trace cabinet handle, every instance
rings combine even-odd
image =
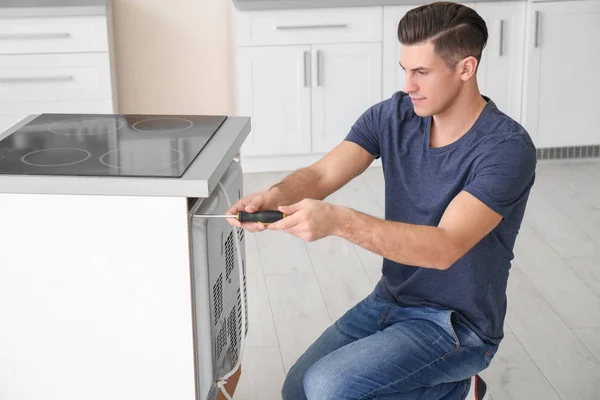
[[[322,66],[322,52],[321,50],[317,50],[316,54],[317,60],[317,86],[322,86],[322,80],[321,75],[322,77],[322,70],[321,72]]]
[[[278,25],[274,28],[279,31],[287,31],[303,29],[343,29],[348,27],[348,24],[331,24],[329,25]]]
[[[503,40],[504,22],[503,20],[499,20],[497,21],[499,42],[498,45],[498,56],[501,57],[503,56]]]
[[[311,76],[310,78],[311,64],[310,53],[309,51],[305,51],[303,52],[304,56],[304,87],[308,88],[310,85]]]
[[[0,35],[0,40],[27,40],[48,39],[65,39],[71,37],[70,33],[42,33],[40,34],[10,34]]]
[[[73,76],[50,76],[46,77],[24,77],[4,78],[0,78],[0,83],[4,83],[9,84],[13,83],[17,84],[22,83],[45,82],[66,82],[75,80]]]
[[[539,25],[540,13],[539,11],[535,11],[534,18],[534,45],[533,43],[534,48],[538,48],[539,44]]]
[[[327,25],[294,25],[276,26],[275,29],[278,30],[294,30],[315,29],[341,29],[346,28],[349,26],[346,24],[329,24]]]

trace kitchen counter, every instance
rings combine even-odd
[[[0,267],[0,313],[3,325],[0,334],[0,376],[11,378],[2,380],[0,395],[1,400],[78,400],[90,398],[90,387],[95,399],[194,400],[217,400],[216,376],[223,376],[234,364],[232,353],[239,355],[242,329],[238,317],[243,313],[236,293],[242,293],[240,273],[245,257],[238,263],[233,250],[233,229],[225,220],[194,217],[204,213],[223,214],[230,205],[226,198],[237,201],[243,192],[241,168],[232,160],[250,128],[249,118],[227,118],[192,163],[183,178],[164,179],[106,178],[58,176],[4,175],[0,176],[0,209],[2,256]],[[153,149],[136,142],[150,141],[160,129],[140,129],[142,138],[119,141],[119,150],[135,147],[144,149],[137,159],[146,159]],[[41,135],[54,133],[75,136],[75,143],[99,127],[82,126],[76,133],[67,124],[57,130],[39,131]],[[38,136],[22,135],[15,141],[24,146],[44,143]],[[194,145],[179,138],[192,158]],[[208,198],[209,191],[220,182],[225,192],[215,189]],[[17,125],[25,124],[37,116],[30,116]],[[206,131],[199,128],[193,133],[201,136]]]
[[[188,115],[189,119],[161,116],[121,114],[114,117],[43,114],[29,116],[0,135],[7,142],[0,144],[0,208],[2,259],[0,266],[0,313],[3,325],[0,334],[0,376],[11,376],[0,385],[1,400],[78,400],[88,398],[91,386],[97,399],[192,400],[217,400],[216,376],[224,376],[238,360],[242,331],[240,316],[248,314],[237,301],[242,292],[244,249],[243,234],[239,249],[241,262],[234,256],[233,229],[224,219],[204,219],[201,214],[222,214],[243,195],[243,177],[240,165],[233,160],[250,130],[250,118]],[[53,158],[37,158],[27,161],[27,157],[45,150],[77,150],[89,153],[85,159]],[[64,175],[32,175],[41,171],[16,167],[22,165],[53,168],[51,172]],[[132,172],[159,172],[172,178],[154,178]],[[98,166],[123,168],[124,177]],[[75,175],[78,173],[105,174],[101,177]],[[177,163],[175,170],[162,168]]]
[[[0,18],[24,17],[63,16],[102,15],[107,14],[110,6],[110,0],[0,0]]]
[[[344,7],[369,6],[413,5],[418,6],[427,2],[416,0],[232,0],[238,10],[243,11],[279,9],[323,8]],[[506,0],[477,0],[477,2],[489,2],[504,1]],[[533,2],[552,1],[554,0],[533,0]]]
[[[417,5],[424,4],[424,1],[412,0],[232,0],[238,10],[243,11],[277,9],[323,8],[340,7],[371,6],[396,5]],[[501,0],[476,0],[479,2],[484,1],[488,2]]]
[[[206,145],[181,178],[158,178],[108,177],[45,176],[23,175],[0,175],[0,193],[90,195],[131,196],[170,197],[182,197],[201,198],[208,197],[239,150],[250,131],[250,118],[244,117],[228,117],[223,124]],[[4,133],[0,134],[0,141],[38,116],[33,115],[28,117]]]

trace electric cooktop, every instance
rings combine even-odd
[[[0,174],[87,176],[153,177],[180,178],[227,118],[223,116],[177,115],[118,115],[96,114],[43,114],[0,141]]]

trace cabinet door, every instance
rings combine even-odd
[[[360,43],[358,44],[344,44],[312,46],[313,69],[312,110],[313,143],[312,151],[316,153],[324,153],[330,151],[345,138],[353,124],[367,109],[381,100],[382,93],[381,62],[381,43]]]
[[[491,98],[499,109],[517,121],[521,120],[521,103],[523,76],[525,23],[526,19],[526,2],[518,1],[502,2],[476,3],[476,10],[485,21],[488,29],[488,40],[477,74],[478,85],[481,93]]]
[[[383,98],[389,98],[396,92],[402,90],[405,82],[405,73],[399,65],[400,57],[400,46],[397,33],[398,24],[403,16],[410,10],[417,7],[417,5],[408,5],[404,6],[384,6],[383,56]],[[475,9],[475,3],[460,3],[472,8]]]
[[[409,6],[388,6],[384,7],[383,55],[383,97],[387,99],[391,97],[396,92],[402,90],[404,83],[404,72],[399,65],[400,57],[400,46],[397,33],[398,24],[402,17],[411,9],[416,6],[411,5]]]
[[[596,0],[538,3],[529,3],[525,76],[524,111],[524,125],[531,135],[537,147],[552,147],[600,144],[600,117],[598,95],[600,91],[600,75],[597,70],[600,60],[600,46],[597,41],[600,36],[600,2]]]
[[[272,47],[259,47],[239,48],[237,64],[238,72],[238,114],[251,117],[252,131],[240,151],[246,156],[303,154],[311,151],[310,69],[310,46],[274,46]]]

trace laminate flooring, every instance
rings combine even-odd
[[[510,273],[505,338],[490,367],[481,374],[488,384],[488,400],[585,400],[600,399],[600,160],[577,161],[539,161],[536,180],[515,249],[515,259]],[[249,329],[242,367],[244,371],[234,399],[249,400],[281,399],[280,391],[287,372],[300,355],[329,325],[370,292],[380,277],[382,258],[335,236],[308,244],[282,232],[246,233],[249,310]],[[381,168],[371,168],[325,200],[380,217],[384,216],[384,182]],[[245,194],[263,190],[283,178],[287,173],[245,174]]]

